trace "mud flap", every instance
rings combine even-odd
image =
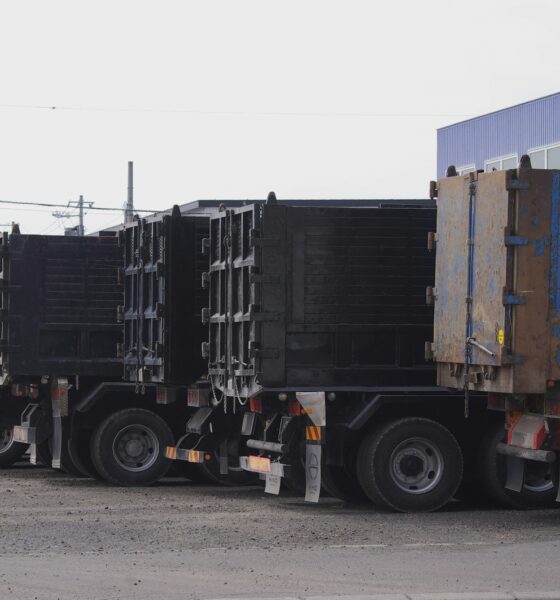
[[[30,464],[35,465],[35,467],[38,463],[37,462],[37,444],[33,443],[34,444],[30,444],[29,448],[30,454]]]
[[[326,409],[325,392],[296,392],[296,398],[303,408],[303,412],[311,419],[312,423],[316,426],[322,427],[326,425]]]
[[[306,444],[306,461],[305,465],[306,477],[306,486],[305,501],[317,503],[319,501],[321,488],[321,463],[322,445]]]
[[[68,417],[68,394],[69,386],[68,379],[63,377],[53,378],[53,382],[51,390],[51,398],[53,426],[52,447],[52,468],[61,469],[61,460],[63,437],[62,417]]]
[[[306,427],[306,459],[305,463],[306,485],[305,501],[317,503],[319,501],[321,489],[321,470],[322,444],[324,440],[324,436],[326,423],[326,397],[324,392],[296,392],[296,398],[302,407],[303,411],[314,425],[311,427]]]
[[[505,488],[515,492],[521,492],[523,486],[524,480],[525,461],[524,459],[512,456],[506,456],[506,479]]]
[[[273,494],[278,495],[280,491],[282,476],[270,473],[269,473],[265,475],[265,493]]]

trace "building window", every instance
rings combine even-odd
[[[461,166],[456,168],[457,174],[460,175],[464,175],[476,171],[476,167],[473,163],[469,165]]]
[[[517,154],[509,155],[485,161],[485,171],[487,172],[498,171],[517,168],[518,163],[518,159]]]
[[[552,145],[531,150],[528,153],[531,159],[531,164],[533,168],[542,169],[560,169],[560,142]]]

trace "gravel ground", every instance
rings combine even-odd
[[[390,514],[346,505],[329,497],[311,506],[294,496],[267,497],[260,488],[224,488],[194,484],[182,479],[169,479],[152,488],[120,489],[97,481],[73,478],[48,469],[22,465],[0,473],[0,540],[0,598],[75,599],[121,598],[140,599],[255,598],[288,595],[358,594],[386,592],[417,592],[543,590],[560,589],[559,549],[560,512],[555,510],[526,512],[496,510],[484,505],[453,503],[443,512],[421,515]]]

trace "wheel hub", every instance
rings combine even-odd
[[[433,489],[441,480],[443,473],[443,458],[437,446],[429,440],[424,438],[411,438],[400,442],[391,454],[389,473],[396,486],[407,493],[416,494],[426,493]]]
[[[412,454],[404,457],[401,461],[399,467],[402,473],[407,477],[413,477],[417,476],[423,472],[425,468],[425,464],[421,457]]]
[[[159,443],[157,437],[153,431],[144,425],[131,425],[124,428],[115,436],[113,444],[113,455],[115,460],[123,469],[133,472],[145,471],[151,467],[157,459],[159,452]]]
[[[140,440],[131,440],[126,443],[125,447],[125,451],[128,455],[132,457],[136,457],[140,456],[143,452],[143,446]]]

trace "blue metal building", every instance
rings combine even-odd
[[[514,168],[523,154],[529,154],[534,168],[560,168],[560,92],[551,95],[444,127],[437,130],[437,166],[438,178],[443,177],[448,166],[454,164],[460,174],[476,170],[488,171]]]

